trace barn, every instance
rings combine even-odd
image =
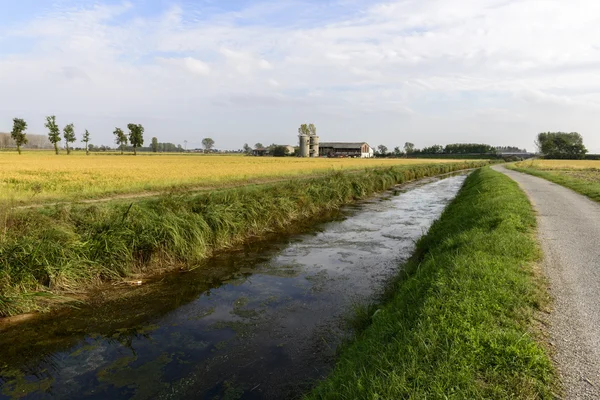
[[[374,151],[368,143],[364,142],[321,142],[319,145],[319,156],[334,157],[345,157],[368,158],[373,157]]]

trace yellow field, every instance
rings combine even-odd
[[[51,152],[26,152],[20,156],[15,153],[0,152],[0,202],[16,204],[109,197],[116,194],[150,192],[176,188],[201,188],[222,187],[227,185],[266,181],[281,178],[324,173],[334,170],[349,170],[403,164],[416,164],[450,162],[455,160],[375,159],[329,159],[325,158],[311,159],[290,157],[282,158],[235,156],[214,156],[190,154],[141,154],[137,156],[110,154],[92,154],[87,156],[82,152],[75,152],[69,156],[65,154],[55,155]]]
[[[517,166],[527,168],[534,168],[542,170],[571,170],[592,169],[596,169],[600,170],[600,160],[532,160],[530,161],[525,161],[518,163],[517,162]]]

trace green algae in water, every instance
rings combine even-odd
[[[96,373],[99,382],[119,388],[127,388],[135,390],[135,394],[130,398],[134,400],[140,400],[153,398],[156,393],[169,387],[169,385],[161,380],[163,368],[172,361],[172,357],[166,353],[162,353],[159,357],[153,360],[136,367],[130,365],[139,359],[136,355],[123,357],[117,360],[112,364]]]
[[[25,376],[21,371],[13,370],[0,370],[0,376],[8,378],[2,386],[2,390],[0,393],[11,398],[16,399],[22,398],[37,392],[47,392],[52,386],[54,382],[54,378],[46,378],[32,382],[27,380]]]

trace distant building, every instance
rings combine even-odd
[[[295,148],[293,146],[289,145],[284,145],[284,146],[287,150],[287,155],[293,155],[295,151]]]
[[[298,157],[319,157],[319,137],[315,135],[311,135],[299,134],[299,148]]]
[[[273,152],[271,147],[267,148],[256,148],[252,151],[252,155],[257,156],[272,156]],[[285,148],[287,152],[286,155],[293,155],[295,151],[294,147],[290,145],[274,145],[276,146]]]
[[[373,157],[374,151],[368,143],[364,142],[323,142],[319,144],[319,156],[334,157],[344,157],[367,158]]]

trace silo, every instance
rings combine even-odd
[[[310,147],[309,154],[310,152],[310,157],[318,157],[319,155],[319,137],[315,135],[316,136],[310,136]]]
[[[300,146],[299,152],[299,156],[302,157],[309,157],[309,150],[310,140],[308,135],[299,134],[299,148]]]

